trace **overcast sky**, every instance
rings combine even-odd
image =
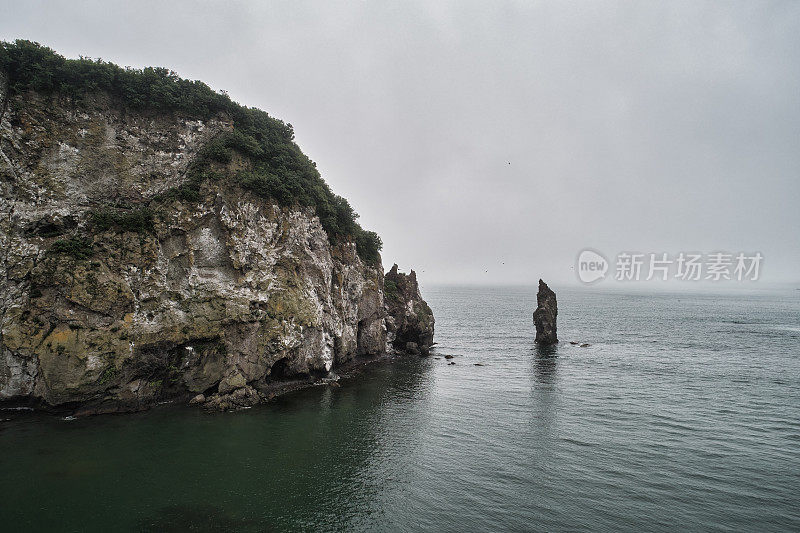
[[[346,197],[361,215],[361,224],[383,236],[385,267],[415,268],[424,282],[531,283],[539,279],[575,281],[573,267],[578,252],[589,246],[612,258],[620,251],[663,252],[760,251],[764,256],[763,281],[798,281],[800,271],[800,2],[468,2],[412,1],[154,2],[0,0],[0,40],[23,38],[41,42],[69,57],[100,57],[126,66],[165,66],[227,92],[239,103],[258,107],[294,125],[298,143],[315,162],[335,192]]]

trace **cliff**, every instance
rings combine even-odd
[[[313,380],[362,356],[375,356],[387,352],[387,308],[384,303],[384,276],[374,234],[352,224],[355,216],[346,201],[333,195],[291,139],[291,128],[261,112],[242,142],[242,122],[253,116],[227,104],[200,115],[177,106],[136,105],[114,85],[104,89],[67,85],[42,90],[20,78],[18,65],[0,72],[0,400],[75,408],[90,412],[140,409],[167,398],[194,398],[220,409],[257,403],[286,384]],[[148,81],[140,70],[133,79],[147,86]],[[170,73],[179,93],[182,81]],[[307,190],[314,194],[309,202],[301,196]]]

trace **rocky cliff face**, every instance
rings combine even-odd
[[[313,379],[358,357],[385,353],[387,346],[387,309],[384,305],[384,278],[381,263],[367,264],[359,258],[354,243],[332,244],[312,208],[282,208],[233,184],[225,178],[248,164],[239,156],[215,168],[221,179],[195,184],[191,202],[173,192],[186,184],[187,167],[204,144],[233,126],[224,114],[201,122],[176,113],[130,112],[102,93],[78,106],[64,96],[33,93],[9,97],[4,78],[0,78],[0,345],[0,400],[24,401],[51,406],[80,406],[94,412],[142,408],[164,398],[196,396],[219,408],[256,403],[280,382]],[[404,301],[404,311],[388,321],[392,343],[431,344],[433,317],[419,295],[414,278],[412,299]],[[408,310],[424,306],[425,312],[417,331]],[[393,299],[388,312],[397,312]]]
[[[396,350],[427,355],[433,343],[435,321],[431,309],[422,298],[414,269],[408,274],[398,273],[398,264],[394,264],[392,268],[385,276],[385,298],[387,313],[387,319],[388,341]]]

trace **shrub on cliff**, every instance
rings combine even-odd
[[[11,93],[20,93],[30,90],[46,93],[56,92],[78,99],[97,91],[103,91],[120,98],[130,107],[139,109],[176,110],[200,117],[206,118],[235,104],[226,96],[215,92],[202,82],[181,79],[176,73],[168,69],[150,67],[142,69],[123,68],[100,59],[81,58],[76,60],[64,58],[49,48],[27,40],[17,40],[13,43],[0,42],[0,68],[9,75],[9,88]]]
[[[108,210],[94,211],[90,212],[90,219],[95,227],[100,231],[105,231],[111,229],[116,229],[119,231],[128,231],[142,233],[152,232],[154,229],[154,213],[148,208],[143,208],[130,211],[118,212]]]
[[[373,231],[361,231],[356,237],[356,243],[358,254],[368,262],[376,262],[379,258],[378,252],[382,247],[382,239]]]
[[[93,246],[91,240],[86,237],[78,236],[72,236],[72,237],[55,241],[50,248],[51,253],[67,255],[79,260],[87,259],[93,255]]]
[[[234,131],[220,135],[207,145],[190,168],[187,183],[173,192],[172,196],[189,202],[200,199],[200,186],[211,174],[210,166],[213,162],[230,163],[234,150],[252,161],[253,171],[239,177],[239,184],[243,187],[286,206],[296,205],[313,206],[332,243],[342,240],[355,242],[359,254],[365,262],[377,262],[382,244],[377,234],[363,229],[356,221],[358,216],[345,199],[333,193],[312,162],[294,142],[294,132],[292,126],[260,110],[239,105],[223,93],[216,92],[200,81],[185,80],[169,69],[148,67],[143,69],[123,68],[100,59],[67,59],[48,48],[31,41],[19,40],[12,43],[0,42],[0,69],[8,75],[8,91],[12,95],[32,90],[42,93],[59,93],[80,103],[97,91],[102,91],[116,98],[123,106],[142,111],[177,112],[190,117],[205,120],[221,112],[233,119]],[[121,225],[111,220],[112,225]]]

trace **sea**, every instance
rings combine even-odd
[[[560,344],[546,349],[535,346],[532,312],[536,304],[536,286],[517,287],[425,286],[422,292],[436,314],[436,345],[430,357],[406,356],[368,366],[359,374],[285,395],[269,403],[237,412],[211,414],[185,405],[163,405],[142,413],[73,418],[5,408],[0,411],[0,531],[424,531],[447,532],[484,531],[800,531],[800,291],[793,289],[721,291],[651,292],[551,286],[558,294]]]

